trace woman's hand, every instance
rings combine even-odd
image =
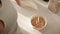
[[[4,23],[1,19],[0,21],[0,32],[3,32],[4,30]]]

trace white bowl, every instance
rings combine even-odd
[[[34,28],[38,30],[42,30],[45,29],[46,25],[47,25],[47,21],[45,17],[43,15],[35,14],[37,15],[33,15],[31,18],[31,19],[35,16],[42,16],[43,17],[45,21],[45,25],[41,28],[38,28],[32,25],[33,27]],[[32,24],[32,23],[31,22],[31,24]]]

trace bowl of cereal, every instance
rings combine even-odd
[[[32,15],[31,22],[32,26],[36,29],[41,30],[45,28],[47,24],[47,21],[45,17],[38,15],[34,15],[33,17]]]

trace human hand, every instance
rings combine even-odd
[[[18,5],[20,5],[20,0],[15,0]]]
[[[0,32],[3,32],[4,30],[4,23],[1,19],[0,21]]]

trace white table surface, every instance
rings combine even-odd
[[[39,5],[39,11],[29,10],[24,9],[14,4],[15,7],[19,14],[18,15],[18,23],[20,27],[21,27],[31,34],[42,34],[40,33],[45,34],[60,34],[60,16],[58,16],[52,13],[46,8],[41,5]],[[45,31],[43,32],[41,32],[32,28],[30,21],[32,15],[37,14],[38,12],[39,14],[44,16],[45,18],[46,16],[47,21],[47,25]]]

